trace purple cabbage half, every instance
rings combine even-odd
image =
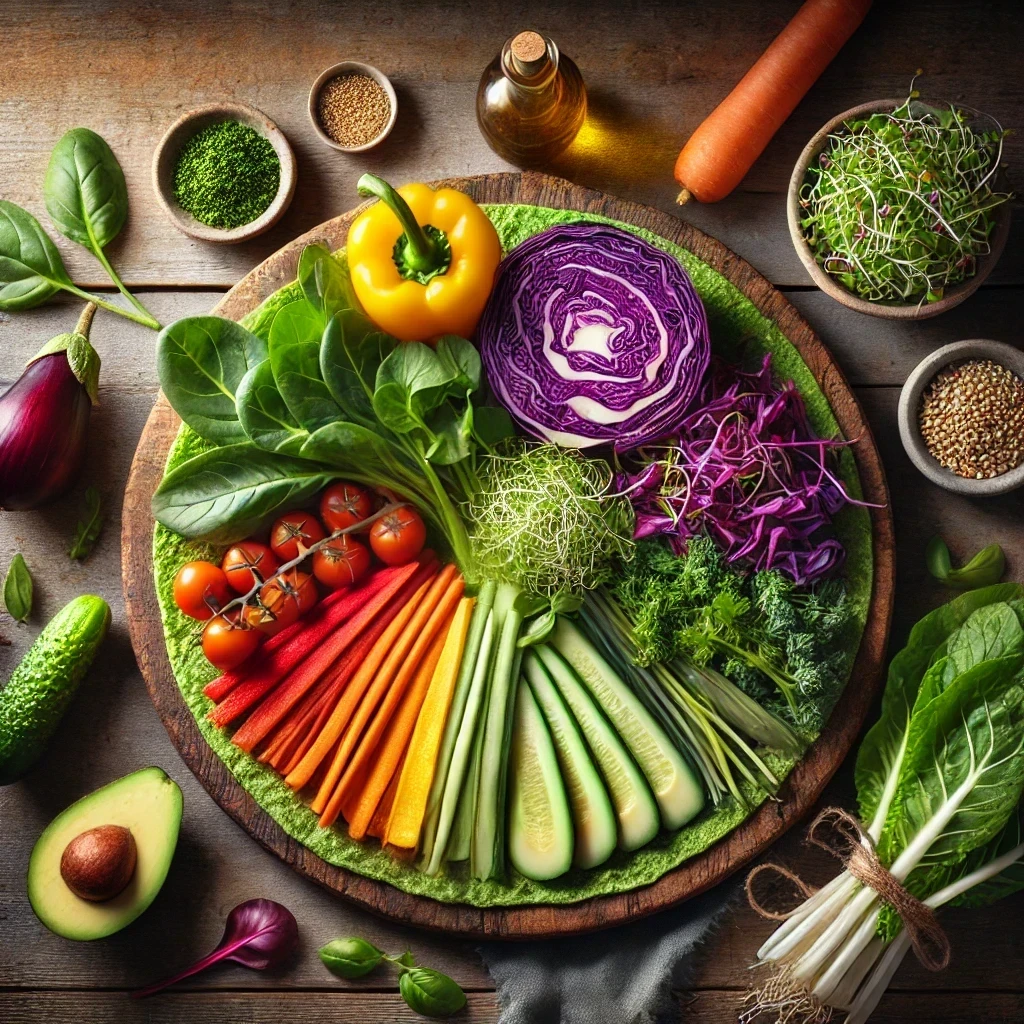
[[[704,308],[687,273],[672,256],[630,233],[610,225],[577,223],[551,227],[516,246],[500,264],[495,287],[478,328],[479,345],[491,388],[523,429],[532,435],[563,446],[581,448],[609,444],[626,451],[673,433],[701,385],[711,352]]]

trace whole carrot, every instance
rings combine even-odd
[[[707,203],[720,201],[735,188],[800,101],[864,19],[872,0],[808,0],[732,91],[698,127],[680,153],[675,165],[675,177],[682,190],[677,200],[681,205],[691,198]]]

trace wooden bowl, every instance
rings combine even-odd
[[[978,258],[974,275],[961,283],[947,289],[942,299],[932,303],[918,304],[872,302],[855,295],[823,270],[817,261],[805,237],[800,221],[799,193],[808,169],[818,158],[825,146],[827,137],[841,128],[846,121],[876,113],[893,111],[903,104],[904,100],[888,99],[861,104],[838,115],[823,126],[812,138],[800,155],[790,180],[787,201],[787,217],[790,235],[799,257],[816,285],[838,302],[855,311],[886,319],[901,320],[921,320],[934,317],[958,305],[975,292],[992,271],[1004,249],[1009,234],[1011,218],[1010,203],[1005,203],[997,208],[990,254]],[[959,104],[959,109],[975,113]]]
[[[353,60],[344,60],[325,69],[316,79],[311,87],[308,99],[308,114],[315,132],[322,141],[333,149],[347,153],[360,153],[371,149],[383,141],[393,129],[397,116],[397,98],[394,88],[386,75],[374,66]],[[374,80],[386,93],[390,107],[389,117],[384,127],[377,136],[365,143],[353,146],[342,145],[329,136],[321,125],[318,114],[318,106],[320,94],[325,84],[334,78],[343,75],[364,75]]]
[[[264,233],[278,221],[287,209],[294,195],[297,173],[295,156],[285,136],[275,123],[259,110],[246,104],[223,102],[207,105],[188,111],[169,128],[155,150],[152,165],[153,186],[162,209],[177,228],[190,237],[205,241],[228,244],[245,241]],[[176,164],[183,146],[200,131],[208,126],[228,120],[234,120],[250,126],[270,141],[280,161],[280,184],[275,198],[261,215],[249,223],[230,229],[217,228],[202,223],[181,207],[175,199],[173,181]]]
[[[941,464],[931,454],[920,433],[919,417],[924,391],[936,376],[948,365],[974,359],[991,360],[1024,379],[1024,351],[1008,343],[983,339],[960,341],[941,347],[922,360],[909,376],[901,391],[898,409],[898,424],[902,443],[914,466],[932,482],[949,491],[969,497],[981,497],[1005,494],[1024,485],[1024,463],[995,477],[978,480],[960,476]]]

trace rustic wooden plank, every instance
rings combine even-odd
[[[478,77],[507,36],[525,25],[519,8],[493,0],[446,3],[442,18],[434,5],[398,0],[385,8],[365,0],[340,8],[326,0],[290,0],[272,5],[253,0],[233,4],[230,16],[210,0],[162,17],[126,3],[99,10],[91,1],[11,0],[5,6],[5,58],[0,64],[0,160],[4,196],[43,217],[41,183],[50,149],[65,129],[85,123],[107,137],[125,168],[133,215],[110,253],[126,280],[138,285],[188,283],[227,287],[289,239],[354,204],[357,174],[371,168],[400,182],[508,168],[483,142],[475,122],[474,99]],[[589,6],[584,24],[571,4],[548,7],[541,24],[580,65],[589,86],[592,118],[575,146],[548,170],[584,184],[675,213],[672,167],[680,145],[751,64],[796,8],[796,0],[738,0],[727,5],[654,1],[630,5],[626,33],[619,5]],[[807,283],[788,243],[781,200],[794,162],[807,139],[830,117],[854,103],[903,93],[917,64],[925,65],[925,92],[984,107],[1011,126],[1024,106],[1024,80],[1003,70],[1016,65],[1019,25],[1012,5],[998,5],[981,16],[965,18],[957,1],[895,0],[875,6],[865,24],[794,113],[742,185],[737,200],[685,211],[682,215],[742,254],[777,284]],[[187,108],[224,98],[241,99],[263,109],[289,135],[299,162],[298,193],[281,224],[260,239],[237,246],[205,245],[180,235],[158,210],[150,183],[150,156],[163,131]],[[305,97],[316,74],[341,56],[367,59],[392,76],[399,95],[399,118],[391,138],[370,154],[346,157],[320,143],[308,122]],[[94,259],[75,245],[61,242],[75,279],[91,284],[107,281]],[[1007,164],[1019,169],[1024,141],[1019,133],[1007,142]],[[755,193],[773,193],[767,202],[747,200]],[[985,54],[985,61],[964,61],[964,53]],[[61,74],[39,74],[46,67],[61,68]]]

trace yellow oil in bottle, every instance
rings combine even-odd
[[[500,53],[482,74],[477,96],[477,118],[481,131],[491,148],[502,157],[520,166],[536,166],[556,157],[572,143],[584,122],[588,99],[582,75],[573,61],[559,51],[554,41],[528,30],[507,40]]]

